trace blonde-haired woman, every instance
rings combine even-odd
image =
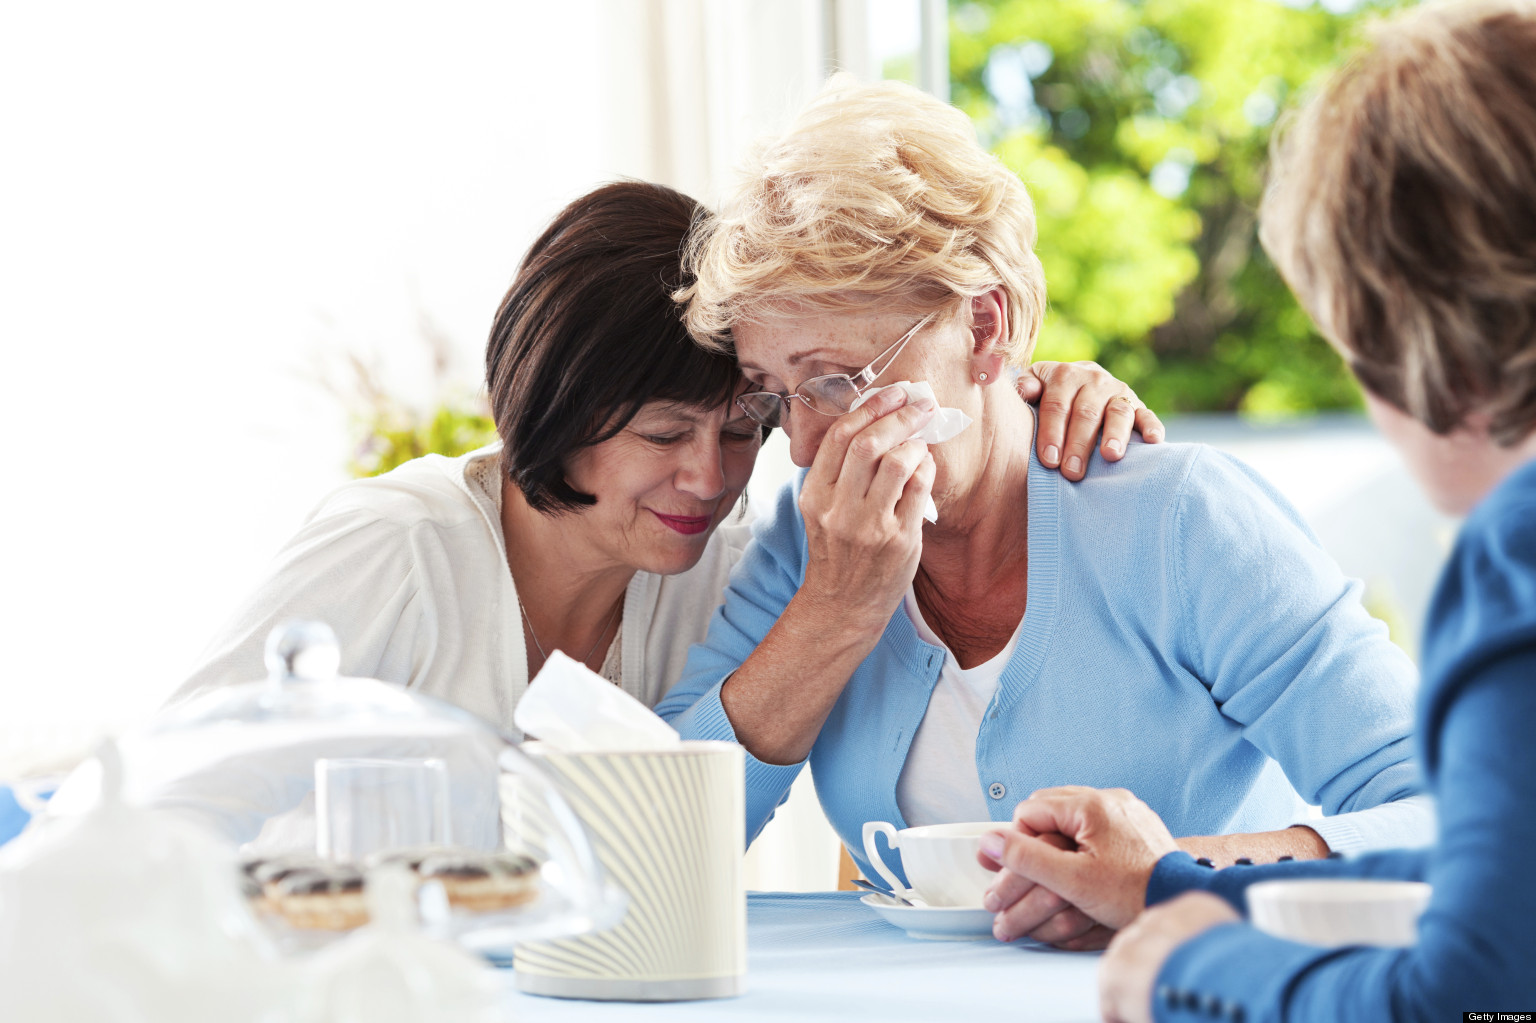
[[[754,391],[738,401],[758,421],[786,428],[800,473],[759,525],[704,643],[692,650],[684,677],[657,708],[687,736],[738,740],[747,750],[748,835],[756,835],[808,760],[826,814],[869,876],[858,835],[867,820],[909,825],[1008,818],[1016,801],[1036,788],[1067,783],[1132,788],[1180,835],[1189,849],[1215,862],[1300,857],[1425,841],[1432,829],[1409,753],[1414,671],[1289,506],[1240,463],[1200,446],[1160,445],[1098,467],[1079,485],[1063,486],[1032,456],[1033,416],[1009,381],[1029,361],[1046,302],[1030,198],[1018,179],[979,147],[965,115],[908,87],[833,79],[786,134],[762,148],[753,176],[693,240],[687,322],[696,339],[733,348]],[[997,929],[1079,947],[1102,943],[1108,933],[1043,889]],[[940,406],[960,409],[975,423],[940,445],[913,439],[934,414],[934,403],[888,388],[851,409],[858,396],[897,381],[928,382]],[[1308,820],[1305,803],[1320,804],[1327,817]],[[938,521],[923,520],[931,496]]]

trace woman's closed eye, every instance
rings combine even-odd
[[[722,444],[734,447],[744,447],[757,444],[760,439],[760,432],[756,428],[749,430],[724,430],[720,435]],[[661,447],[674,446],[690,438],[690,432],[656,435],[642,435],[646,441]]]
[[[721,437],[723,443],[739,446],[755,444],[761,439],[761,432],[754,422],[750,429],[743,427],[732,428],[722,431]]]

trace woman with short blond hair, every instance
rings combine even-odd
[[[762,827],[808,760],[827,816],[867,873],[859,830],[872,819],[904,826],[1007,818],[1019,796],[1046,785],[1071,783],[1135,788],[1179,834],[1212,859],[1316,855],[1418,841],[1430,828],[1407,750],[1414,671],[1289,506],[1242,464],[1200,446],[1158,445],[1062,488],[1032,455],[1033,416],[1007,381],[1029,362],[1046,304],[1031,201],[1022,182],[980,147],[964,114],[907,86],[836,80],[757,158],[750,178],[691,242],[687,324],[699,340],[732,349],[751,388],[737,403],[762,424],[786,427],[800,474],[757,528],[704,644],[692,650],[684,678],[657,708],[688,737],[738,740],[747,750],[748,834]],[[998,930],[1082,947],[1105,939],[1081,913],[1042,897],[1027,927]],[[940,406],[961,410],[974,424],[932,448],[916,436],[935,415],[935,401],[880,384],[926,381]],[[1309,820],[1305,803],[1321,804],[1328,817]],[[930,497],[938,520],[924,525]]]

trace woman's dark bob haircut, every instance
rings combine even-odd
[[[621,181],[601,187],[566,206],[528,251],[497,313],[486,349],[487,386],[494,420],[504,444],[503,466],[533,508],[549,514],[595,503],[595,496],[574,490],[565,477],[571,454],[616,436],[648,401],[670,401],[712,409],[730,400],[741,380],[732,355],[705,351],[690,339],[671,293],[687,285],[681,263],[684,242],[701,207],[687,196],[661,185]]]

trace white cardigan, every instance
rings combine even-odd
[[[263,651],[267,635],[277,623],[299,617],[327,622],[341,643],[341,673],[403,684],[465,708],[516,736],[512,713],[529,681],[517,592],[506,562],[497,488],[476,481],[499,477],[499,442],[458,458],[427,455],[377,477],[346,483],[326,497],[277,556],[269,575],[205,652],[197,669],[172,697],[172,703],[212,687],[264,678]],[[716,530],[697,566],[674,577],[638,571],[628,586],[622,616],[622,687],[650,707],[681,675],[689,646],[705,637],[712,612],[721,601],[730,571],[750,539],[750,512],[740,512]]]

